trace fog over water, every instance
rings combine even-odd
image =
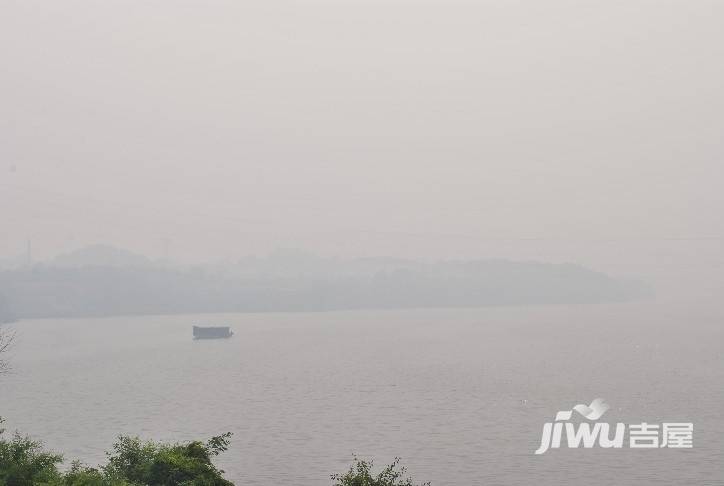
[[[344,470],[354,452],[384,462],[401,455],[415,477],[438,484],[554,485],[719,484],[722,478],[724,271],[724,90],[724,2],[660,0],[609,1],[309,0],[249,1],[0,0],[0,324],[16,334],[11,351],[2,354],[12,371],[0,376],[0,417],[72,458],[96,464],[119,432],[173,442],[234,431],[233,447],[219,459],[236,484],[328,484],[328,475]],[[535,457],[541,428],[557,411],[600,396],[611,404],[610,421],[694,422],[695,448],[684,451],[572,451]],[[227,341],[193,342],[192,324],[230,325],[236,335]]]

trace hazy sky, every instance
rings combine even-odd
[[[191,261],[232,258],[282,247],[297,247],[329,255],[404,255],[429,258],[502,257],[579,261],[609,268],[634,263],[722,264],[724,152],[724,1],[498,1],[494,2],[336,1],[62,1],[0,0],[0,257],[21,254],[29,237],[38,259],[98,241],[161,256],[167,241],[170,257]]]

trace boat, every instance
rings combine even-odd
[[[193,326],[193,335],[194,339],[215,339],[230,338],[233,334],[229,327],[213,327],[197,326]]]

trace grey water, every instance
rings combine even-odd
[[[228,431],[234,432],[231,449],[218,459],[228,478],[241,485],[329,485],[329,474],[345,471],[355,454],[381,465],[399,455],[414,479],[440,485],[545,485],[724,484],[724,409],[724,312],[652,302],[628,304],[548,307],[121,317],[90,319],[47,319],[16,323],[11,373],[0,376],[0,415],[6,419],[5,427],[43,439],[47,447],[90,464],[101,463],[118,433],[172,441],[205,438]],[[558,449],[536,456],[543,423],[552,421],[557,411],[602,397],[612,406],[601,421],[630,423],[693,422],[693,449]],[[236,334],[231,339],[192,341],[192,324],[230,325]]]

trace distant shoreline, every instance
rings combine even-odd
[[[379,258],[348,260],[328,259],[307,255],[283,254],[262,259],[248,259],[224,266],[179,267],[155,264],[121,250],[93,247],[56,261],[0,271],[0,319],[104,317],[209,313],[314,312],[363,309],[468,308],[511,306],[566,305],[610,303],[637,300],[652,295],[651,288],[642,282],[618,279],[576,264],[527,262],[500,260],[450,260],[435,262]]]
[[[641,299],[609,302],[585,303],[553,303],[510,305],[505,304],[478,306],[428,306],[397,308],[377,308],[373,307],[357,308],[306,310],[275,310],[253,311],[215,311],[193,312],[157,313],[121,314],[107,315],[48,316],[19,318],[10,322],[0,323],[0,326],[19,324],[30,321],[110,319],[121,318],[191,316],[252,315],[285,314],[320,314],[361,312],[387,312],[391,313],[398,312],[462,310],[507,309],[521,310],[535,308],[575,307],[622,306],[641,303],[650,299],[642,297]]]

